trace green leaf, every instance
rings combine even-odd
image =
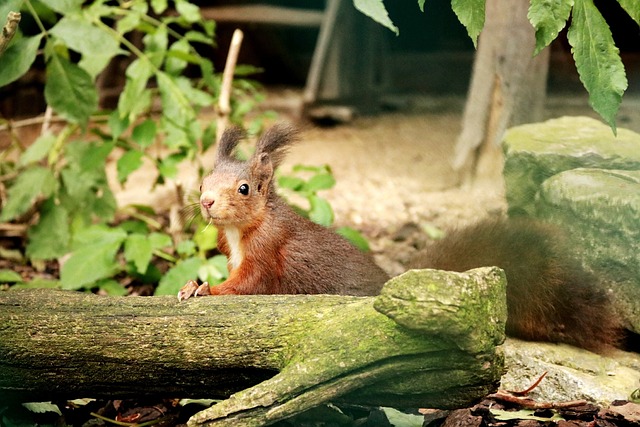
[[[93,77],[100,73],[114,56],[124,52],[119,47],[119,42],[110,34],[78,16],[64,16],[49,32],[64,42],[68,48],[82,54],[83,58],[81,65]]]
[[[331,173],[331,170],[329,166],[325,164],[323,165],[315,165],[295,164],[292,169],[295,172],[302,172],[323,173]]]
[[[185,155],[183,154],[177,153],[166,157],[162,160],[158,166],[158,169],[162,177],[166,179],[170,179],[174,178],[177,174],[178,170],[178,166],[183,159],[184,161]]]
[[[61,194],[61,202],[70,213],[82,216],[85,221],[89,222],[95,219],[94,215],[105,220],[110,220],[115,212],[116,202],[108,183],[105,171],[106,158],[113,149],[114,143],[101,141],[89,143],[85,141],[73,141],[66,146],[65,152],[67,163],[61,174],[64,190]]]
[[[8,269],[0,269],[0,283],[9,283],[22,282],[23,280],[21,275],[16,272],[13,271]]]
[[[393,408],[387,407],[381,407],[382,410],[386,416],[390,424],[395,427],[421,427],[424,422],[424,416],[422,415],[407,414]]]
[[[137,271],[142,274],[146,271],[150,261],[151,261],[153,254],[153,249],[151,243],[147,237],[147,236],[140,234],[131,234],[126,239],[124,247],[124,254],[126,261],[133,263]]]
[[[25,166],[28,164],[38,162],[46,157],[56,141],[56,136],[48,132],[37,138],[35,142],[25,150],[20,157],[18,164],[20,166]]]
[[[425,12],[424,11],[425,0],[418,0],[418,5],[421,12]]]
[[[148,119],[143,122],[135,127],[132,132],[132,138],[143,148],[150,146],[154,142],[156,135],[157,131],[157,127],[155,121]]]
[[[142,19],[142,15],[139,11],[131,10],[120,19],[116,23],[116,30],[119,34],[123,35],[136,28],[141,23]]]
[[[134,61],[126,70],[126,82],[118,101],[118,110],[121,118],[127,118],[130,123],[134,121],[137,116],[148,109],[151,103],[151,93],[145,89],[149,79],[153,73],[153,69],[151,63],[147,60],[142,58]]]
[[[5,21],[7,17],[9,12],[13,11],[14,12],[19,12],[24,0],[4,0],[0,2],[0,27],[5,26]]]
[[[175,5],[176,9],[182,18],[183,18],[189,23],[195,23],[202,20],[200,13],[199,7],[184,0],[176,0]]]
[[[69,217],[67,211],[63,207],[56,204],[51,197],[42,207],[40,211],[40,219],[37,224],[29,228],[28,233],[28,242],[26,250],[26,254],[29,258],[41,260],[53,259],[61,257],[68,251],[70,238],[69,223]]]
[[[580,78],[589,94],[589,101],[594,110],[609,124],[615,135],[616,131],[615,117],[619,109],[623,94],[627,87],[627,81],[623,65],[619,55],[619,50],[615,45],[609,28],[606,22],[591,0],[576,0],[573,8],[571,25],[568,31],[568,38]]]
[[[207,35],[199,31],[189,31],[185,33],[184,38],[189,41],[192,42],[198,42],[209,45],[214,45],[214,41],[213,37]]]
[[[336,182],[332,174],[322,173],[314,176],[310,178],[304,186],[304,190],[311,192],[316,192],[320,190],[329,189],[334,187]]]
[[[262,68],[256,67],[252,65],[244,64],[239,64],[241,65],[237,65],[234,71],[234,76],[237,76],[242,77],[260,73],[261,73],[265,70]]]
[[[227,278],[229,274],[227,266],[227,258],[223,255],[216,255],[205,262],[198,270],[198,278],[203,282],[207,282],[212,285],[219,284]]]
[[[188,110],[189,118],[195,117],[192,105],[208,107],[215,103],[215,98],[210,94],[204,91],[194,88],[193,85],[192,80],[183,76],[175,77],[175,83],[186,98],[190,104]]]
[[[0,215],[0,221],[9,221],[26,212],[40,196],[47,198],[56,190],[57,182],[49,169],[41,167],[33,167],[26,170],[18,176],[14,184],[8,191],[8,200]]]
[[[636,0],[617,0],[620,5],[639,26],[640,24],[640,3]]]
[[[538,54],[541,50],[550,44],[550,42],[556,39],[559,33],[564,27],[570,15],[571,9],[574,4],[574,0],[531,0],[530,7],[528,13],[528,18],[535,29],[536,47],[534,55]]]
[[[118,110],[113,110],[109,116],[108,125],[112,133],[113,140],[114,140],[121,136],[124,131],[129,127],[129,122],[128,117],[121,118]]]
[[[201,141],[202,147],[201,152],[205,152],[214,144],[216,140],[217,126],[214,120],[213,122],[208,125],[205,129],[202,136]]]
[[[399,30],[393,23],[390,18],[382,0],[353,0],[353,3],[356,9],[367,16],[392,31],[397,35],[399,34]]]
[[[196,245],[194,241],[192,240],[186,240],[182,241],[176,246],[176,250],[178,254],[184,257],[188,257],[193,256],[196,254]]]
[[[151,5],[154,12],[155,13],[159,15],[161,14],[167,9],[168,5],[168,0],[151,0]]]
[[[105,175],[103,170],[106,165],[106,159],[115,146],[112,142],[100,142],[73,141],[66,146],[65,152],[67,159],[71,161],[71,167],[81,170],[89,174],[93,177],[104,177]]]
[[[159,283],[158,287],[156,288],[155,295],[177,295],[182,286],[189,280],[193,280],[197,279],[198,270],[203,263],[203,260],[197,257],[192,257],[178,263],[163,276]]]
[[[162,25],[154,29],[156,30],[142,38],[146,47],[145,52],[148,58],[155,67],[160,68],[167,50],[168,42],[168,33],[166,25]]]
[[[52,9],[59,13],[64,14],[79,11],[82,5],[83,0],[46,0],[45,4]]]
[[[14,285],[10,288],[11,290],[28,289],[60,289],[61,285],[59,281],[55,280],[43,279],[34,279],[34,280],[27,282],[18,283]]]
[[[185,60],[180,58],[180,54],[187,54],[190,50],[190,45],[186,39],[180,39],[172,44],[168,52],[165,67],[166,72],[173,75],[180,75],[189,63]]]
[[[4,53],[0,54],[0,58],[2,65],[0,68],[0,87],[4,86],[18,79],[28,71],[35,60],[42,35],[38,35],[31,37],[25,37],[18,40],[9,46]],[[3,16],[0,21],[5,18]]]
[[[326,227],[330,226],[333,222],[334,218],[333,211],[329,203],[324,199],[315,195],[309,195],[308,197],[310,204],[309,219],[318,224],[322,225]]]
[[[128,293],[127,289],[123,285],[117,281],[112,279],[105,279],[97,282],[96,284],[99,289],[105,293],[110,296],[126,296]]]
[[[335,229],[336,233],[342,236],[348,240],[362,252],[366,252],[370,251],[370,248],[368,242],[364,236],[358,231],[350,227],[342,227]]]
[[[564,420],[564,418],[558,414],[554,412],[552,417],[546,417],[536,416],[534,410],[528,409],[523,409],[515,411],[510,411],[492,408],[490,411],[493,416],[497,419],[502,421],[515,420],[531,420],[544,422],[557,421],[555,422]]]
[[[50,402],[31,402],[27,403],[22,403],[22,406],[31,412],[40,414],[50,412],[56,413],[57,415],[62,416],[62,414],[58,406]]]
[[[85,125],[93,112],[97,109],[98,101],[97,92],[90,75],[84,70],[63,57],[53,53],[47,65],[45,89],[45,98],[48,104],[63,117],[72,122]]]
[[[138,169],[143,164],[142,159],[143,153],[139,151],[131,150],[126,152],[118,159],[117,164],[117,174],[118,180],[121,184],[125,182],[130,174]]]
[[[126,10],[126,12],[123,17],[116,22],[116,30],[118,34],[123,35],[137,28],[143,27],[141,26],[145,24],[143,17],[148,14],[149,8],[147,2],[136,2],[130,3],[131,6],[129,10],[123,9],[118,10],[121,13]]]
[[[193,240],[198,247],[199,253],[203,255],[208,251],[217,248],[218,228],[210,224],[200,223],[196,231],[193,236]]]
[[[153,250],[157,250],[172,246],[173,242],[170,236],[166,234],[162,233],[155,232],[148,235],[148,239],[150,243]]]
[[[179,404],[179,405],[184,407],[185,406],[192,404],[207,407],[211,406],[214,403],[220,402],[220,400],[218,399],[193,399],[183,398],[185,399],[180,399]]]
[[[297,191],[303,188],[306,182],[301,178],[292,176],[285,175],[278,177],[278,186],[281,188],[286,188],[295,191]]]
[[[99,280],[112,277],[120,268],[116,258],[116,254],[127,236],[123,230],[117,229],[112,229],[102,226],[93,226],[79,232],[74,238],[73,245],[74,251],[69,258],[62,266],[60,276],[63,289],[76,290],[93,284]]]
[[[143,234],[147,234],[149,231],[147,224],[145,222],[138,220],[126,220],[120,223],[119,223],[118,227],[123,230],[130,234],[136,233]]]
[[[162,72],[158,72],[157,77],[159,90],[160,92],[163,110],[163,116],[178,126],[185,127],[195,120],[195,113],[192,108],[189,100],[186,96],[184,90],[184,85],[179,86],[180,79],[173,77],[166,73]]]
[[[484,25],[485,19],[485,0],[452,0],[451,3],[452,8],[458,19],[465,27],[469,36],[472,40],[474,47],[477,47],[477,39]]]

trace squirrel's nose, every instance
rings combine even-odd
[[[207,197],[203,194],[200,199],[200,202],[203,208],[208,209],[212,206],[215,202],[214,198],[210,197]]]

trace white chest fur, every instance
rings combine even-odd
[[[229,226],[231,227],[225,227],[224,230],[227,243],[230,252],[229,263],[233,269],[238,268],[242,262],[244,258],[244,252],[241,243],[242,234],[240,230],[236,227]]]

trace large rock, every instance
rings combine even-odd
[[[573,246],[583,263],[610,283],[615,295],[616,303],[620,312],[631,330],[640,333],[640,171],[609,170],[599,169],[575,169],[557,174],[542,183],[537,202],[537,216],[560,225],[572,239]]]
[[[599,121],[585,117],[564,117],[540,123],[517,126],[507,131],[504,139],[505,159],[504,174],[506,186],[506,194],[510,213],[525,213],[531,215],[535,214],[535,196],[542,182],[560,172],[581,167],[607,169],[640,170],[640,135],[630,130],[618,129],[618,133],[615,137],[610,128]]]
[[[507,372],[501,379],[501,390],[525,390],[539,378],[544,372],[548,372],[543,381],[529,395],[539,401],[557,402],[572,400],[584,400],[607,407],[613,400],[626,400],[640,384],[640,359],[637,354],[627,353],[620,351],[604,356],[570,346],[507,339],[503,347]]]

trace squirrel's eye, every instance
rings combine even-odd
[[[247,183],[243,184],[238,188],[238,192],[243,195],[245,195],[245,196],[249,194],[249,187]]]

